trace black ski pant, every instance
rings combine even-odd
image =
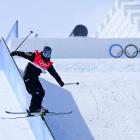
[[[30,104],[29,109],[31,112],[35,112],[37,109],[41,109],[41,105],[43,100],[43,98],[45,94],[45,92],[38,78],[38,77],[36,78],[28,78],[24,79],[25,85],[28,92],[32,96]]]

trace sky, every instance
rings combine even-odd
[[[89,35],[88,33],[89,38],[95,32],[97,28],[103,20],[105,16],[109,13],[110,9],[114,6],[116,0],[58,0],[60,1],[54,0],[4,0],[0,0],[0,35],[4,37],[6,37],[16,20],[20,21],[19,22],[19,37],[25,37],[32,30],[40,36],[38,37],[63,38],[68,37],[71,32],[76,25],[81,24],[85,25],[88,29]]]

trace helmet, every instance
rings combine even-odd
[[[48,46],[44,46],[43,52],[47,52],[48,51],[52,52],[52,49]]]
[[[42,52],[43,56],[46,58],[50,58],[51,57],[52,49],[48,46],[44,46],[44,48]]]

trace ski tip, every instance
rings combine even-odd
[[[5,111],[5,113],[11,113],[9,111]]]
[[[1,119],[5,120],[10,119],[14,119],[12,118],[1,117]]]
[[[1,119],[5,119],[6,118],[1,117]]]

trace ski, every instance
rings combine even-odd
[[[15,112],[5,111],[5,113],[10,114],[28,114],[28,112]]]
[[[65,112],[49,112],[45,113],[37,112],[32,113],[28,112],[15,112],[5,111],[5,113],[10,114],[24,114],[31,115],[29,114],[34,115],[43,115],[41,114],[48,115],[46,114],[50,115],[48,114],[55,115],[60,115],[71,114],[72,112],[73,111]]]
[[[38,117],[34,115],[25,115],[27,116],[15,117],[1,117],[1,119],[19,119],[32,117]],[[37,115],[40,116],[42,115]]]
[[[39,117],[42,116],[40,117],[45,116],[59,115],[65,115],[73,113],[71,112],[73,111],[65,112],[49,112],[45,113],[37,112],[32,113],[28,112],[15,112],[5,111],[5,113],[9,114],[22,115],[26,114],[26,116],[11,117],[1,117],[1,119],[18,119],[22,118],[35,117]]]

